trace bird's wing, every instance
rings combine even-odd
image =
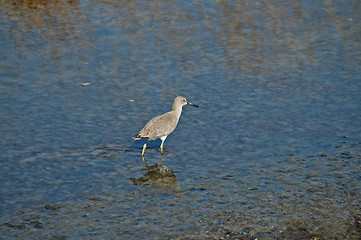
[[[155,139],[165,135],[169,135],[172,131],[173,132],[178,122],[171,112],[167,112],[167,113],[155,117],[148,122],[145,126],[139,133],[138,136],[146,138]]]

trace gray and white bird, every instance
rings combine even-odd
[[[143,157],[147,144],[151,140],[155,140],[159,138],[163,141],[160,146],[161,152],[163,155],[163,145],[168,135],[174,131],[177,125],[182,112],[182,107],[185,105],[190,105],[198,108],[199,106],[193,104],[187,101],[185,97],[179,96],[174,99],[171,111],[153,118],[148,122],[140,132],[133,137],[134,140],[138,140],[144,138],[148,138],[147,142],[143,146],[142,155]]]

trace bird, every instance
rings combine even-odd
[[[182,106],[188,105],[199,108],[200,107],[188,101],[185,97],[181,96],[177,96],[174,100],[171,111],[155,117],[150,120],[144,127],[140,132],[133,137],[134,140],[139,140],[143,138],[148,138],[147,142],[143,145],[142,156],[143,158],[147,143],[151,140],[155,140],[159,138],[163,141],[160,146],[161,154],[163,156],[163,145],[168,135],[174,131],[177,125],[182,112]]]

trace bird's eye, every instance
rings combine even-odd
[[[183,102],[186,102],[186,99],[183,99]]]

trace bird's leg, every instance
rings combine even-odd
[[[148,167],[148,166],[145,160],[144,156],[142,156],[142,159],[144,164],[147,169]]]
[[[162,155],[163,153],[163,148],[164,140],[162,140],[162,142],[160,146],[161,152]]]
[[[149,140],[143,145],[142,156],[144,156],[144,154],[147,144]]]
[[[161,137],[162,142],[160,148],[161,150],[161,154],[163,154],[163,146],[165,139],[166,141],[167,136],[163,136],[165,137]]]

